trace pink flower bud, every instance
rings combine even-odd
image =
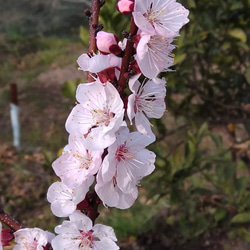
[[[101,32],[98,32],[96,37],[97,45],[98,48],[101,53],[105,55],[112,53],[112,54],[119,55],[122,51],[118,44],[119,40],[117,36],[115,34],[109,33],[103,31],[99,31]]]
[[[11,229],[4,229],[0,230],[0,244],[2,244],[2,246],[10,246],[10,243],[14,237],[12,232]]]
[[[127,15],[131,14],[134,8],[134,1],[132,0],[119,0],[117,4],[117,6],[116,6],[118,11],[125,15]]]

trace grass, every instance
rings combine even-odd
[[[62,39],[55,37],[27,37],[29,38],[19,37],[13,38],[5,37],[0,44],[0,53],[1,57],[0,62],[1,69],[0,74],[0,80],[3,86],[13,79],[13,75],[15,79],[19,77],[27,80],[31,80],[35,78],[40,72],[45,71],[53,64],[61,67],[69,64],[75,61],[75,55],[71,52],[76,48],[80,48],[80,44],[72,40]]]

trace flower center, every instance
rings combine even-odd
[[[87,232],[80,231],[81,235],[81,242],[79,246],[79,248],[83,247],[87,247],[92,248],[93,242],[94,240],[93,231],[91,230]]]
[[[135,97],[135,106],[134,108],[135,112],[140,111],[151,109],[149,110],[151,110],[155,107],[151,104],[158,99],[156,97],[154,94],[149,95],[149,94],[145,96],[137,95]]]
[[[116,151],[115,156],[117,161],[119,162],[123,160],[134,158],[134,156],[130,154],[130,153],[126,145],[124,144],[123,144],[119,146]]]
[[[115,115],[115,114],[109,111],[110,110],[106,108],[102,110],[100,109],[94,109],[91,113],[93,117],[94,122],[95,120],[95,124],[94,127],[97,126],[108,126],[111,120]]]
[[[166,10],[162,9],[162,10],[157,9],[153,10],[153,3],[151,3],[147,11],[148,12],[143,14],[143,15],[149,22],[153,27],[155,23],[156,24],[162,24],[159,19],[159,16]]]
[[[32,250],[36,250],[38,245],[37,239],[35,237],[33,241],[33,242],[27,246],[27,249]]]
[[[87,156],[84,156],[77,154],[72,155],[77,159],[80,164],[80,168],[83,169],[84,169],[88,170],[92,162],[93,161],[91,155],[90,157],[89,153],[87,153]]]

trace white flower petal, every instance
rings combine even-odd
[[[184,8],[181,4],[176,2],[176,0],[135,0],[134,12],[133,13],[134,20],[137,26],[142,30],[150,34],[156,34],[160,36],[169,37],[175,36],[179,31],[182,27],[184,25],[189,22],[188,16],[189,12],[188,10]]]
[[[136,50],[137,52],[136,56],[136,60],[141,71],[145,76],[151,79],[156,77],[161,71],[167,71],[169,67],[173,65],[174,61],[172,55],[172,50],[176,47],[171,44],[172,40],[161,36],[144,34],[141,37]]]
[[[97,80],[96,82],[89,84],[82,84],[78,87],[76,95],[77,99],[80,103],[74,107],[66,122],[66,130],[72,135],[78,135],[83,137],[83,144],[87,149],[95,151],[104,149],[113,143],[116,138],[115,133],[123,123],[124,109],[124,105],[117,90],[111,83],[107,82],[106,86],[101,85]]]

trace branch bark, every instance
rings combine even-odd
[[[93,0],[92,2],[91,15],[89,21],[89,43],[88,50],[89,54],[96,53],[97,49],[96,42],[96,32],[98,27],[98,23],[99,19],[100,9],[103,4],[104,3],[99,0]],[[99,215],[98,210],[99,203],[100,200],[95,191],[94,190],[92,194],[91,192],[91,197],[90,206],[87,212],[87,215],[92,221],[94,225],[95,220],[98,216]],[[87,77],[87,81],[89,82],[93,82],[94,80],[91,74],[91,72],[88,72]]]
[[[133,40],[133,36],[136,35],[138,29],[139,28],[135,25],[134,20],[132,16],[131,23],[129,33],[129,35],[124,53],[124,57],[123,58],[122,63],[119,80],[118,83],[121,89],[119,90],[120,94],[124,92],[124,90],[127,86],[127,78],[125,77],[125,73],[128,72],[129,65],[133,51],[133,47],[134,43]]]
[[[4,223],[7,226],[14,231],[16,231],[22,228],[24,228],[24,226],[9,215],[0,207],[0,221]]]
[[[89,42],[88,51],[91,55],[91,53],[96,53],[97,49],[96,42],[96,30],[98,26],[98,22],[100,11],[100,9],[102,5],[100,0],[93,0],[92,2],[91,15],[89,19]],[[89,82],[93,82],[94,80],[89,71],[87,74],[87,81]]]

